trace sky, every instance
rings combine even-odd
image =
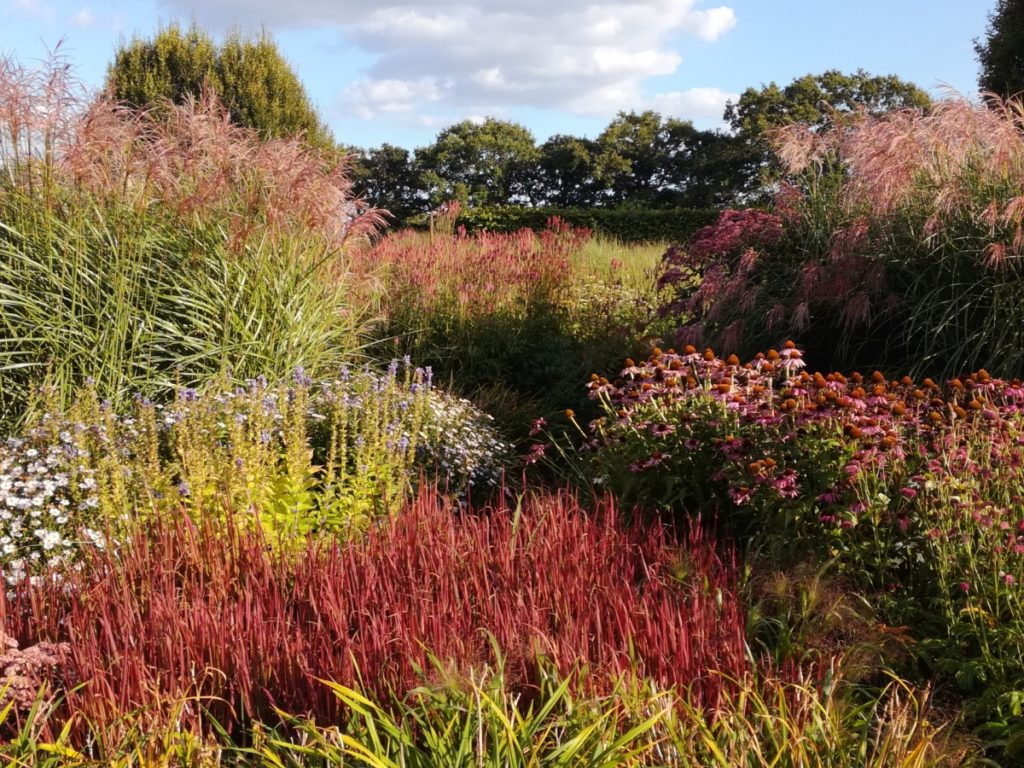
[[[556,133],[595,137],[619,111],[651,109],[708,128],[721,127],[724,105],[747,88],[775,82],[782,86],[803,75],[834,69],[898,75],[941,97],[951,90],[974,98],[979,71],[972,40],[983,37],[995,0],[515,0],[379,0],[41,0],[0,0],[0,49],[29,65],[58,45],[87,86],[99,87],[119,42],[136,36],[149,37],[162,25],[195,19],[217,37],[232,27],[270,32],[339,142],[365,148],[387,143],[412,148],[429,145],[443,127],[462,120],[492,116],[526,125],[540,142]]]

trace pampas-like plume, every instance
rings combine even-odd
[[[255,131],[231,123],[228,113],[211,91],[179,105],[168,102],[140,111],[129,109],[105,95],[89,99],[58,51],[44,65],[30,70],[10,57],[0,60],[0,161],[12,186],[52,192],[54,184],[66,184],[106,202],[124,203],[139,209],[160,205],[186,222],[206,221],[228,222],[230,242],[240,247],[258,232],[314,230],[334,246],[343,246],[350,238],[375,234],[384,224],[383,214],[354,196],[348,156],[321,153],[305,143],[301,136],[264,142]]]

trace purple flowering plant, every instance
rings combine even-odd
[[[226,383],[200,391],[183,387],[171,403],[157,403],[139,395],[128,409],[118,413],[89,386],[82,390],[70,409],[62,411],[53,392],[43,392],[39,412],[21,437],[0,446],[0,570],[17,575],[31,571],[25,565],[59,558],[71,563],[79,544],[98,539],[100,534],[116,543],[133,523],[158,513],[184,509],[194,516],[232,517],[260,524],[272,541],[300,540],[309,534],[337,535],[359,530],[400,508],[421,476],[456,489],[496,486],[508,448],[498,439],[487,417],[469,404],[434,387],[429,369],[414,368],[408,361],[379,372],[366,368],[341,370],[335,379],[316,382],[300,367],[287,382],[275,385],[260,376],[234,388]]]
[[[938,672],[954,682],[957,689],[972,699],[968,713],[973,720],[984,723],[987,737],[1015,744],[1024,744],[1024,595],[1020,594],[1024,570],[1024,425],[1018,415],[998,409],[994,428],[983,433],[966,432],[947,434],[927,465],[909,484],[914,495],[915,513],[924,528],[925,552],[932,579],[928,605],[944,631],[922,641],[922,649]]]
[[[772,350],[743,367],[734,356],[724,360],[688,345],[682,354],[656,349],[650,359],[638,365],[630,359],[616,382],[596,377],[590,384],[591,397],[599,401],[605,414],[590,425],[591,438],[587,441],[597,478],[619,492],[630,503],[682,512],[714,511],[745,528],[742,519],[765,521],[767,516],[779,515],[786,527],[813,517],[816,524],[826,509],[839,508],[856,489],[842,470],[854,459],[856,448],[844,441],[841,428],[818,414],[793,407],[806,388],[800,351],[790,344],[781,351]]]

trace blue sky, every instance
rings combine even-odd
[[[459,0],[383,0],[377,3],[327,0],[1,0],[0,48],[29,64],[59,42],[86,84],[99,86],[120,38],[152,34],[160,24],[194,17],[217,35],[233,25],[271,32],[340,142],[369,147],[388,142],[412,148],[429,144],[440,129],[458,120],[491,115],[523,123],[541,140],[555,133],[595,136],[619,110],[652,108],[708,128],[718,126],[725,101],[747,88],[774,81],[782,85],[803,74],[835,69],[897,75],[940,95],[943,86],[974,96],[978,69],[971,41],[983,35],[994,0],[519,0],[470,3]]]

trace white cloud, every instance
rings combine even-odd
[[[563,109],[602,116],[645,105],[642,83],[649,77],[676,73],[683,58],[666,43],[682,34],[714,42],[736,24],[735,13],[728,7],[702,8],[700,0],[544,0],[384,0],[379,4],[342,0],[207,0],[195,10],[201,22],[224,27],[236,23],[274,28],[333,27],[347,40],[377,57],[374,66],[341,93],[342,109],[366,117],[388,114],[494,114],[505,108]],[[662,101],[703,110],[709,96],[695,91],[663,95]],[[192,14],[195,0],[158,0],[165,9],[181,15]]]
[[[345,88],[344,97],[354,106],[359,116],[368,119],[380,113],[409,113],[421,102],[437,102],[450,83],[442,83],[432,77],[424,77],[416,80],[386,79],[358,79]]]
[[[726,6],[711,9],[693,11],[684,24],[685,29],[705,41],[713,42],[736,25],[736,17],[734,11]]]
[[[75,26],[83,28],[92,26],[95,22],[95,16],[89,7],[83,7],[73,17],[72,22]]]
[[[8,5],[5,15],[15,14],[27,16],[48,22],[53,21],[55,15],[53,7],[49,3],[44,0],[14,0],[6,5]]]
[[[721,120],[727,102],[738,100],[739,94],[726,92],[714,87],[697,87],[681,91],[676,91],[657,94],[649,100],[649,107],[666,115],[705,122]]]
[[[461,37],[472,33],[469,23],[469,14],[466,10],[457,12],[409,10],[386,7],[372,12],[369,17],[359,23],[358,28],[363,36],[369,39],[387,40],[393,43],[403,43],[421,46],[440,46],[458,42]]]
[[[500,67],[492,67],[476,71],[473,75],[471,79],[476,83],[485,87],[494,88],[501,88],[507,84],[502,74]]]

